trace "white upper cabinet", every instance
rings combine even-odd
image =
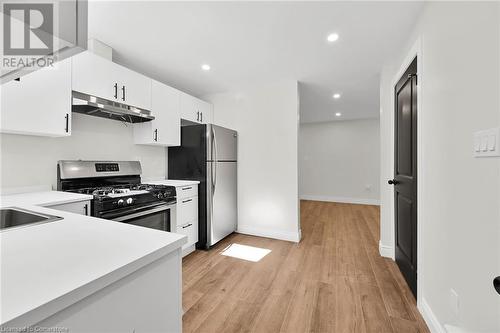
[[[44,68],[26,75],[17,80],[13,80],[1,85],[1,107],[0,132],[11,133],[57,137],[62,136],[67,136],[71,134],[71,58],[56,63],[53,68]]]
[[[45,68],[26,75],[17,80],[13,80],[1,85],[0,94],[1,105],[0,132],[20,134],[58,137],[71,135],[72,90],[151,111],[155,119],[149,122],[134,124],[134,140],[136,144],[171,146],[180,146],[180,118],[200,124],[213,122],[213,108],[211,104],[189,95],[117,64],[93,53],[87,51],[56,63],[54,68]]]
[[[102,57],[89,52],[85,52],[73,57],[72,76],[72,82],[73,90],[83,93],[122,103],[144,109],[151,110],[151,79],[117,64]]]
[[[168,146],[180,146],[180,98],[181,92],[157,81],[152,80],[152,115],[156,118],[148,122],[134,124],[134,142],[137,144],[142,144]]]
[[[122,103],[144,109],[151,110],[152,106],[152,79],[138,73],[119,66],[121,70],[119,72],[119,97]]]
[[[201,100],[185,93],[181,93],[181,118],[189,121],[202,124],[205,123],[213,123],[213,109],[212,104]]]

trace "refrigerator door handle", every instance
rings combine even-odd
[[[206,207],[207,211],[206,222],[206,243],[202,245],[204,245],[205,249],[209,249],[211,242],[212,238],[213,206],[213,161],[209,161],[207,164],[207,173],[206,178],[207,184],[207,188],[205,196],[206,196]],[[210,135],[211,138],[211,132]]]
[[[217,143],[215,131],[213,127],[212,125],[212,135],[213,139],[212,141],[214,148],[211,153],[215,152],[215,158],[213,158],[213,165],[212,170],[214,174],[213,175],[213,179],[212,184],[213,182],[213,187],[212,192],[215,193],[216,186],[217,180],[217,161],[218,157],[217,148]]]

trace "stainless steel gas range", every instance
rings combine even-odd
[[[97,217],[165,231],[170,231],[175,225],[176,190],[174,186],[141,184],[141,166],[139,161],[72,161],[64,160],[57,163],[57,186],[59,190],[93,195],[91,210],[91,215]]]

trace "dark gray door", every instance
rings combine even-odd
[[[394,179],[388,183],[394,185],[395,201],[395,259],[415,298],[417,293],[417,58],[415,58],[407,70],[400,79],[395,88],[395,169]]]

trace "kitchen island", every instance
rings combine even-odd
[[[182,306],[181,247],[187,241],[185,236],[48,208],[35,205],[37,201],[31,199],[25,204],[20,200],[13,201],[5,197],[1,202],[3,206],[13,206],[39,213],[54,215],[63,218],[57,221],[26,226],[0,232],[0,260],[1,278],[0,293],[1,297],[0,324],[3,331],[24,327],[55,328],[70,332],[182,332]],[[58,198],[66,195],[57,193]]]

